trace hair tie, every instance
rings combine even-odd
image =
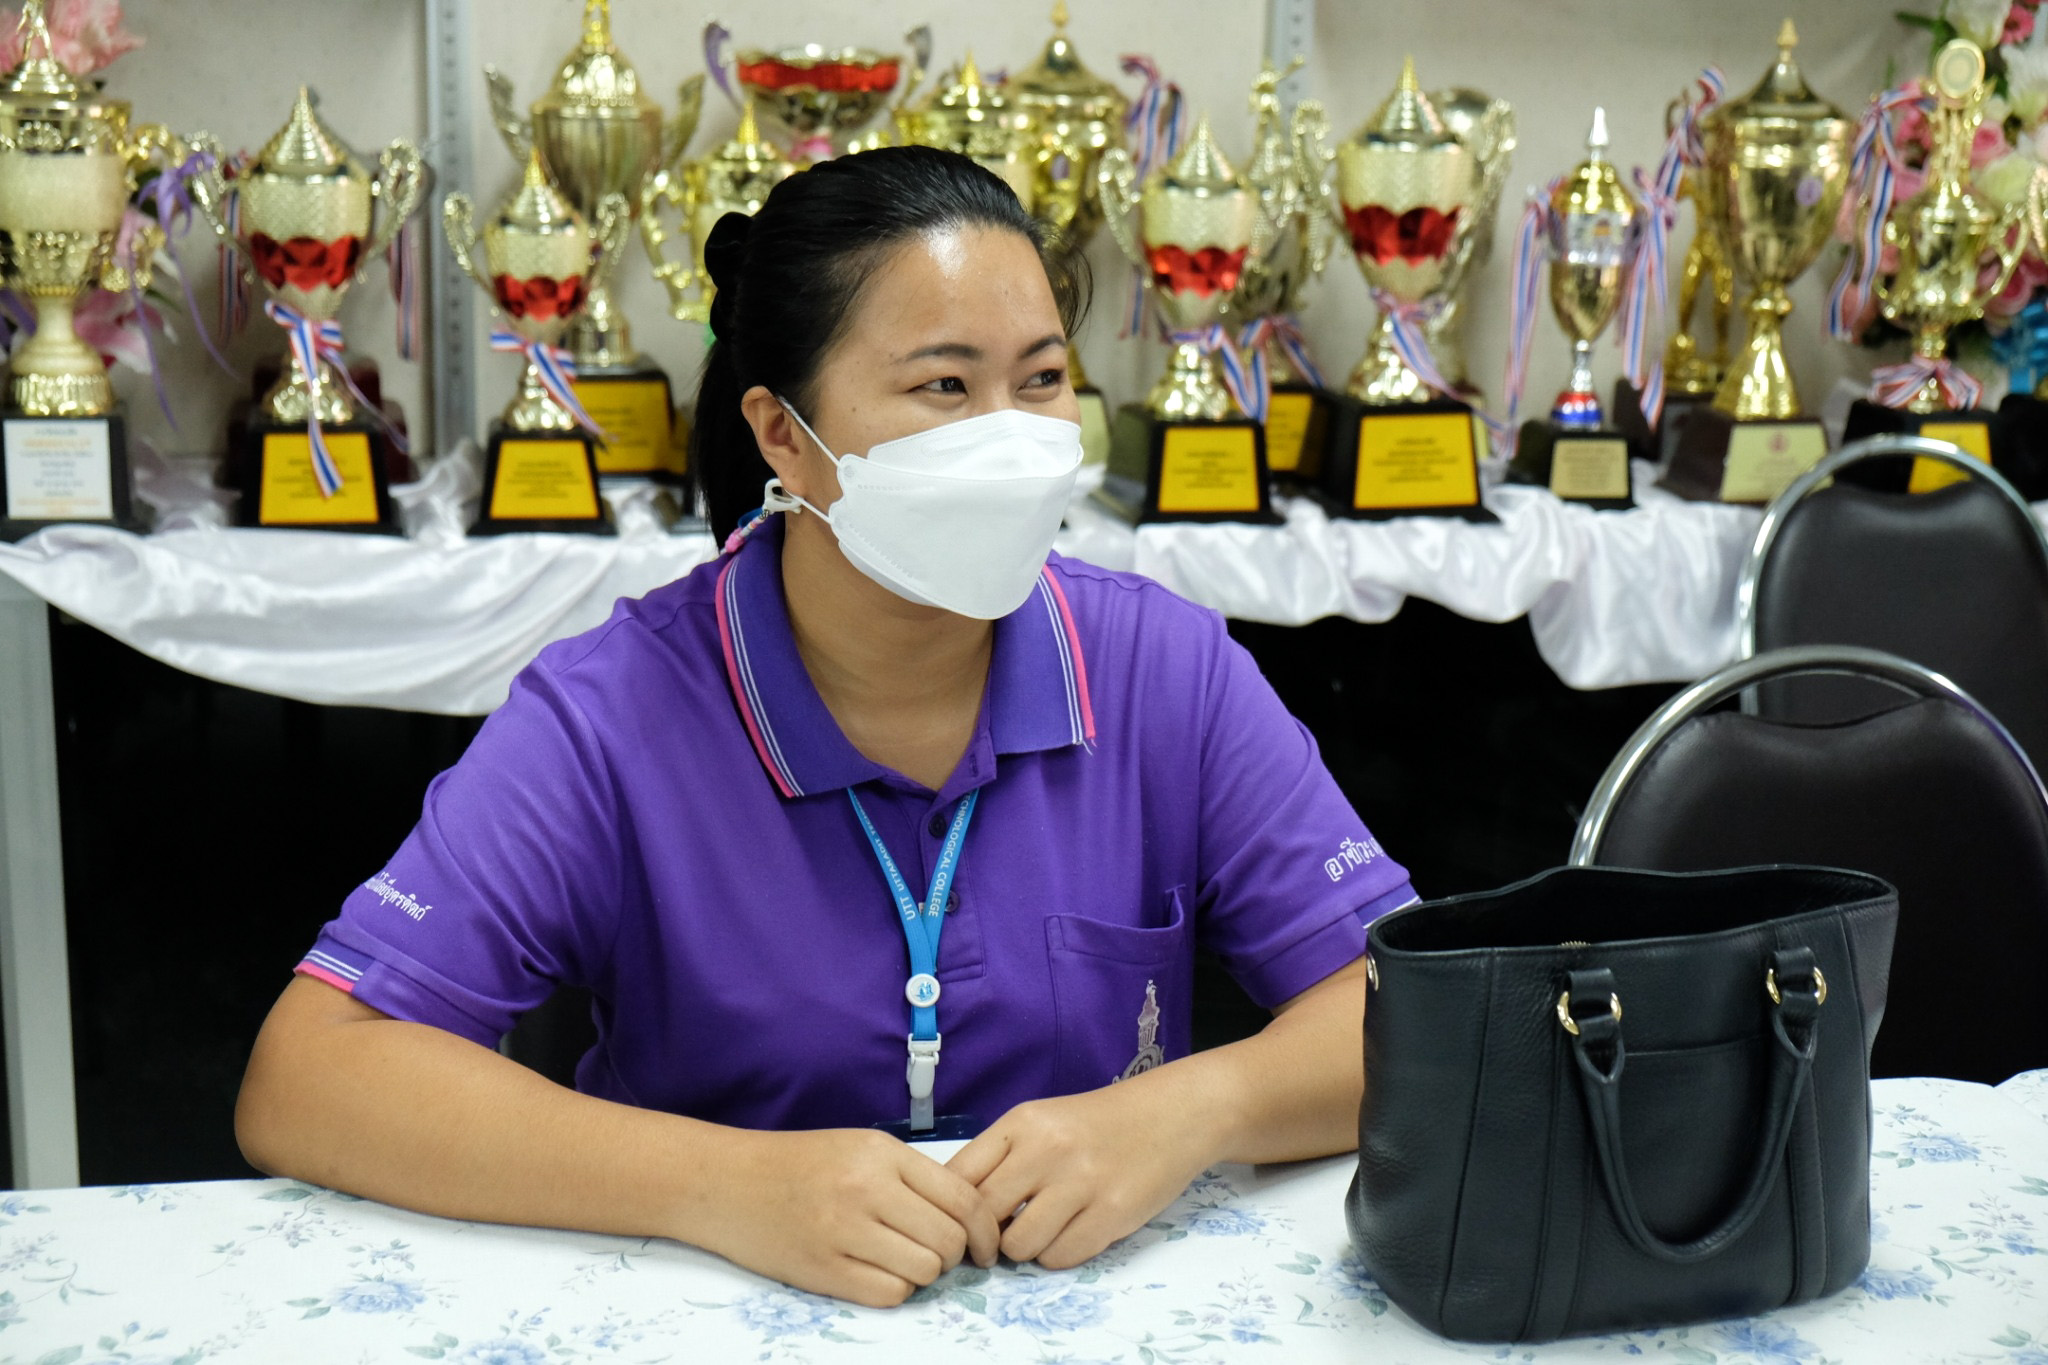
[[[735,211],[724,214],[714,225],[707,237],[704,249],[705,267],[715,288],[723,292],[736,286],[743,270],[745,253],[753,224],[751,215]]]

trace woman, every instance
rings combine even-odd
[[[1149,582],[1047,555],[1080,460],[1077,404],[1064,365],[1080,289],[1006,187],[964,157],[907,147],[833,160],[780,184],[755,219],[724,218],[706,251],[718,290],[692,452],[721,535],[769,482],[767,502],[712,564],[617,610],[603,627],[542,651],[458,765],[435,781],[407,843],[324,930],[258,1037],[237,1109],[238,1140],[255,1166],[445,1216],[677,1238],[794,1285],[873,1305],[894,1304],[968,1255],[1074,1266],[1154,1217],[1211,1163],[1300,1159],[1351,1148],[1359,1099],[1364,920],[1413,898],[1405,872],[1379,852],[1295,723],[1217,618]],[[592,989],[600,1037],[568,1092],[491,1050],[516,1017],[566,981]],[[1276,1018],[1253,1039],[1188,1056],[1191,955],[1204,942]],[[979,1134],[942,1165],[882,1131]]]

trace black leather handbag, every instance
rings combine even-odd
[[[1370,924],[1359,1167],[1346,1202],[1351,1240],[1392,1302],[1440,1335],[1472,1341],[1547,1341],[1561,1336],[1748,1316],[1835,1292],[1854,1282],[1869,1260],[1869,1051],[1883,1011],[1898,907],[1894,888],[1874,875],[1787,866],[1704,873],[1655,873],[1602,868],[1560,868],[1499,891],[1421,903]]]

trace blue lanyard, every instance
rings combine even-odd
[[[846,792],[889,886],[908,947],[911,971],[904,990],[912,1009],[907,1078],[911,1100],[911,1126],[914,1131],[933,1127],[932,1087],[940,1043],[935,1006],[941,990],[936,977],[938,951],[950,891],[969,824],[978,801],[979,789],[970,792],[957,806],[936,865],[927,898],[920,905],[851,787]]]

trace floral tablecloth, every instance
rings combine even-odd
[[[0,1194],[0,1360],[47,1365],[100,1362],[374,1362],[432,1359],[455,1365],[543,1365],[558,1361],[846,1361],[1215,1362],[1616,1361],[1630,1357],[1690,1365],[1964,1361],[2048,1365],[2048,1072],[1994,1088],[1944,1080],[1889,1080],[1875,1084],[1874,1259],[1859,1285],[1830,1300],[1749,1320],[1524,1348],[1463,1346],[1434,1338],[1392,1307],[1347,1247],[1341,1208],[1350,1159],[1272,1168],[1222,1168],[1203,1177],[1159,1220],[1079,1270],[1053,1274],[1029,1265],[957,1270],[897,1311],[870,1311],[795,1292],[673,1243],[461,1223],[408,1213],[300,1184],[275,1180]]]

